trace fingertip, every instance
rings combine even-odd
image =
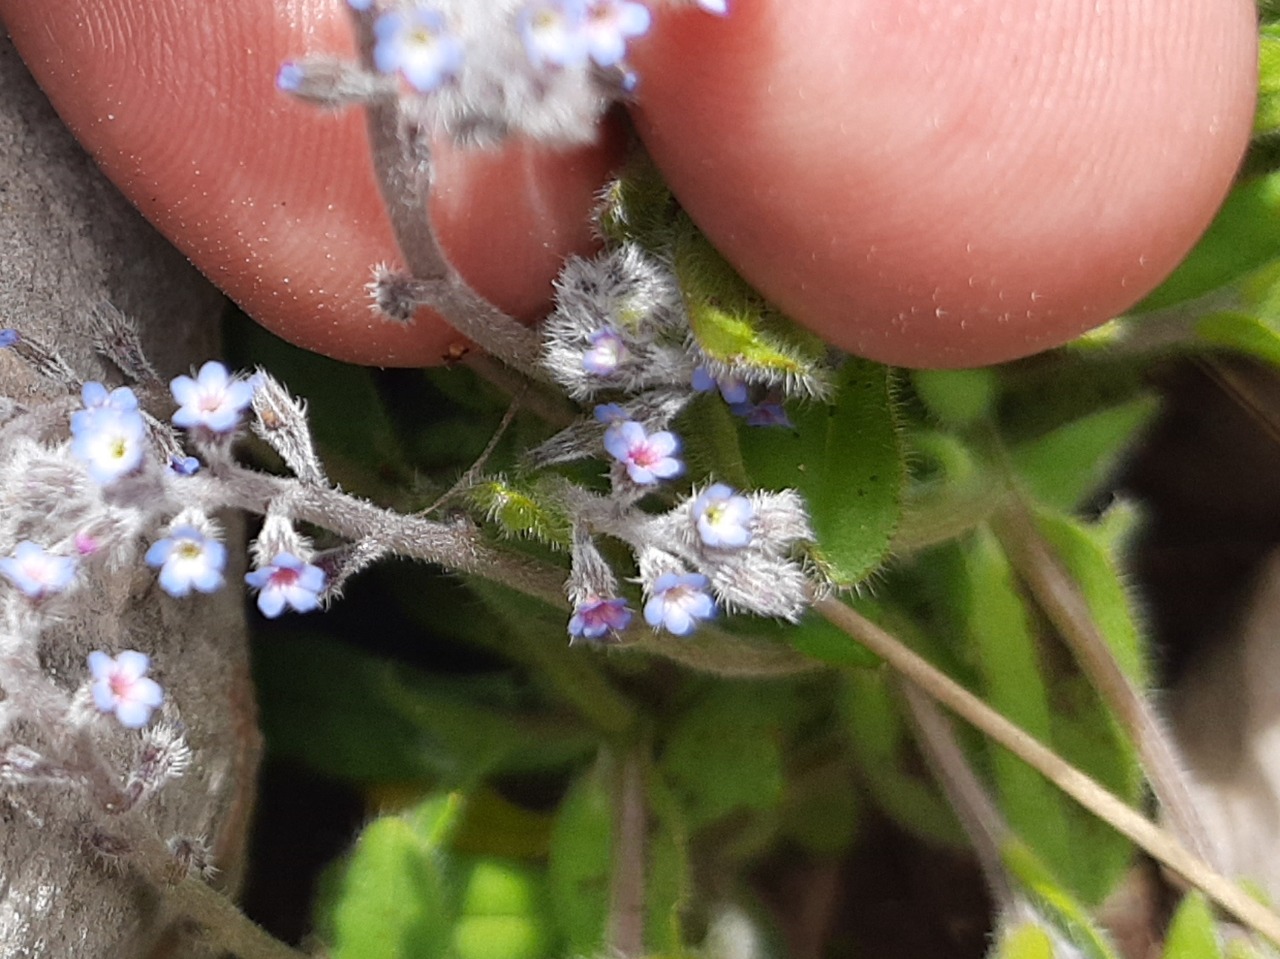
[[[793,316],[849,350],[894,364],[952,366],[997,362],[1053,346],[1125,309],[1164,277],[1202,232],[1227,189],[1249,134],[1255,72],[1256,23],[1246,0],[1136,0],[1123,4],[1003,0],[961,7],[943,0],[869,0],[856,4],[791,4],[778,0],[739,0],[724,21],[687,11],[663,20],[636,56],[644,77],[637,119],[642,136],[687,210],[745,276]]]

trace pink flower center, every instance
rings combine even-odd
[[[295,584],[299,578],[299,571],[286,567],[276,569],[270,579],[271,586],[283,588],[291,586]]]
[[[651,444],[645,443],[634,448],[631,453],[631,459],[634,464],[644,467],[649,467],[662,460],[662,456]]]
[[[128,677],[118,672],[112,674],[109,679],[108,683],[112,693],[117,699],[122,699],[127,698],[133,684],[132,680]]]

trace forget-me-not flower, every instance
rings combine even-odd
[[[639,485],[654,485],[660,480],[677,476],[683,469],[683,463],[674,455],[680,450],[680,440],[674,433],[663,431],[648,434],[641,423],[629,420],[611,425],[605,432],[604,445],[607,452],[616,460],[624,465],[631,480]]]
[[[146,553],[145,560],[149,566],[160,569],[159,580],[162,589],[175,598],[186,597],[193,589],[205,593],[214,592],[222,586],[227,554],[223,544],[190,525],[181,525],[172,529],[169,535],[153,544]]]
[[[0,349],[12,347],[18,342],[20,336],[17,330],[9,328],[4,328],[0,330]]]
[[[91,690],[94,703],[102,713],[114,712],[118,721],[127,728],[140,728],[146,725],[153,711],[163,703],[163,691],[157,682],[145,676],[150,664],[147,654],[132,650],[125,650],[114,658],[101,651],[91,652],[88,657],[88,666],[94,681]]]
[[[71,454],[84,463],[93,481],[106,486],[141,466],[145,450],[147,432],[134,392],[125,386],[109,391],[100,383],[91,381],[84,384],[81,396],[86,407],[72,414],[70,421],[72,437]]]
[[[605,376],[612,375],[627,358],[629,354],[625,344],[617,332],[609,328],[605,328],[590,335],[590,348],[584,353],[582,364],[584,370],[592,375]]]
[[[374,25],[375,38],[374,61],[378,70],[384,74],[401,73],[411,86],[423,94],[434,90],[458,72],[462,64],[464,53],[461,41],[449,31],[442,15],[438,11],[422,6],[416,6],[407,10],[391,10],[379,16]]]
[[[259,610],[269,618],[278,617],[287,607],[299,612],[309,612],[319,607],[319,595],[324,589],[326,578],[324,571],[316,566],[305,562],[290,552],[280,552],[269,564],[245,575],[246,583],[259,591],[257,603]]]
[[[51,554],[33,541],[25,540],[17,544],[13,555],[0,559],[0,573],[14,586],[31,599],[40,599],[64,590],[73,582],[77,562],[72,558]]]
[[[224,365],[216,361],[208,361],[201,368],[195,378],[184,375],[174,378],[170,384],[171,394],[180,407],[172,416],[173,425],[188,429],[203,428],[215,433],[226,433],[236,429],[243,413],[252,403],[254,388],[252,383],[230,374]]]
[[[647,7],[633,0],[593,0],[588,6],[585,26],[589,57],[599,66],[606,68],[618,65],[625,56],[627,42],[648,32],[651,22],[651,15]]]
[[[739,548],[748,545],[752,538],[752,521],[754,517],[754,508],[748,498],[737,493],[726,484],[716,483],[706,489],[694,500],[691,509],[700,538],[705,545],[716,548]]]
[[[585,64],[589,56],[590,44],[587,28],[587,5],[585,0],[531,0],[522,8],[519,20],[519,30],[529,59],[536,66],[576,67]]]
[[[732,406],[736,404],[745,404],[748,400],[748,388],[746,382],[740,378],[727,376],[723,378],[715,378],[705,366],[696,366],[691,377],[691,386],[697,392],[708,392],[714,389],[718,388],[724,401]]]
[[[590,597],[582,602],[577,604],[568,625],[568,631],[571,637],[593,640],[601,638],[612,632],[624,630],[630,623],[633,614],[623,598],[612,598]]]
[[[715,603],[708,591],[709,581],[706,576],[696,573],[663,573],[654,582],[650,597],[644,606],[644,618],[649,625],[655,628],[664,628],[676,636],[687,636],[695,630],[699,621],[711,619],[716,615]]]

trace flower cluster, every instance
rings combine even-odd
[[[631,95],[640,80],[626,63],[629,45],[649,32],[652,20],[650,5],[636,0],[494,0],[481,4],[465,0],[348,0],[373,43],[368,63],[346,64],[326,56],[293,60],[282,65],[276,79],[278,89],[310,101],[331,105],[383,100],[404,83],[404,109],[421,128],[462,142],[493,144],[515,133],[546,142],[582,144],[595,140],[598,122],[613,101]],[[725,0],[697,0],[698,7],[721,16],[726,12]]]

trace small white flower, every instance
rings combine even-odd
[[[149,566],[160,568],[159,581],[161,586],[169,595],[180,598],[189,595],[192,589],[206,593],[214,592],[223,585],[223,572],[226,561],[226,550],[222,543],[202,533],[191,525],[181,525],[172,529],[169,536],[152,544],[144,559]]]
[[[66,589],[72,582],[75,575],[76,563],[74,559],[51,554],[34,542],[24,541],[18,544],[13,555],[0,559],[0,573],[21,592],[33,599],[40,599]]]
[[[88,657],[88,665],[94,680],[91,691],[94,703],[101,712],[114,712],[119,722],[127,728],[141,728],[149,721],[152,711],[163,703],[163,691],[155,681],[145,676],[149,666],[149,657],[139,651],[127,650],[113,658],[101,651],[91,652]]]
[[[195,379],[185,375],[174,378],[170,385],[172,396],[181,405],[171,419],[176,426],[189,429],[199,427],[218,433],[231,432],[239,424],[242,413],[252,402],[254,388],[252,383],[231,375],[223,364],[211,360],[202,366]]]

